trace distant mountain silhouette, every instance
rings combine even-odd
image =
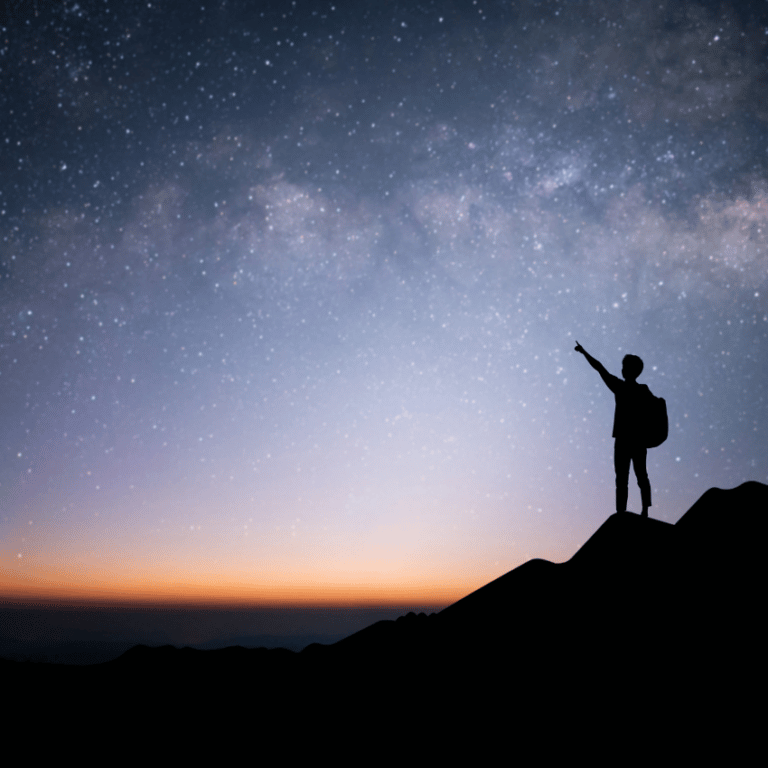
[[[187,648],[136,646],[112,662],[82,667],[4,661],[0,667],[8,690],[79,690],[95,701],[123,690],[162,692],[163,707],[184,707],[193,702],[246,697],[249,716],[277,717],[276,713],[303,710],[314,720],[340,711],[364,721],[395,708],[405,718],[473,721],[476,727],[509,728],[508,717],[529,718],[536,712],[586,726],[595,719],[616,724],[619,717],[659,723],[679,722],[684,713],[707,720],[716,714],[721,727],[737,710],[744,723],[755,717],[747,690],[765,685],[761,615],[764,611],[764,557],[768,486],[750,481],[732,490],[709,489],[675,525],[629,513],[613,514],[567,562],[558,565],[538,558],[527,562],[435,614],[409,614],[394,621],[380,621],[331,645],[311,644],[301,652],[234,647],[206,651]]]

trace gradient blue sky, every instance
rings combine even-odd
[[[642,381],[668,402],[671,437],[648,457],[654,516],[674,523],[707,488],[768,479],[765,447],[768,218],[766,56],[768,13],[764,3],[596,2],[533,3],[95,2],[9,3],[0,24],[0,389],[0,582],[6,602],[165,603],[262,606],[445,605],[534,556],[562,562],[613,512],[612,396],[574,348],[576,338],[615,374],[629,351],[645,359]],[[639,507],[639,492],[630,480],[630,510]]]

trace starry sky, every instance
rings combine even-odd
[[[668,401],[670,437],[647,457],[655,517],[675,523],[708,487],[768,480],[766,384],[768,365],[768,98],[766,93],[767,3],[597,0],[561,2],[235,2],[16,0],[0,11],[0,582],[5,599],[20,602],[269,606],[444,606],[533,557],[566,561],[614,510],[612,395],[574,347],[577,340],[617,376],[627,352],[646,361],[640,380]],[[629,509],[638,511],[640,494],[631,476]]]

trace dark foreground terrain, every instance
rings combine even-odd
[[[400,745],[445,755],[455,748],[478,750],[503,745],[510,760],[518,745],[541,756],[604,748],[620,762],[632,754],[673,759],[719,751],[731,761],[762,735],[765,670],[764,642],[765,578],[764,555],[768,486],[752,481],[732,490],[709,489],[675,526],[629,513],[611,516],[566,564],[531,560],[434,615],[409,614],[394,621],[381,621],[333,645],[310,645],[301,652],[233,647],[214,651],[136,646],[113,661],[88,667],[1,661],[5,701],[12,706],[11,729],[57,728],[82,734],[120,734],[127,749],[149,738],[179,738],[179,747],[192,751],[201,740],[241,738],[276,740],[291,750],[311,749],[299,734],[313,732],[348,748],[362,738],[379,740],[397,753]]]

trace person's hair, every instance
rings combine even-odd
[[[638,378],[642,372],[644,365],[642,360],[639,356],[628,354],[623,358],[623,362],[627,375],[634,379]]]

